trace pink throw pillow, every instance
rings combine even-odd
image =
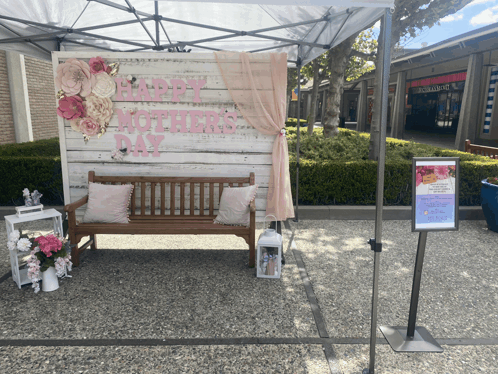
[[[247,187],[227,188],[223,189],[222,197],[221,197],[218,215],[214,221],[214,223],[238,226],[243,226],[250,227],[250,210],[249,205],[255,198],[258,186],[259,185],[252,185]]]
[[[83,223],[129,223],[128,213],[128,209],[134,185],[107,185],[89,182],[89,196],[86,211],[83,218]]]

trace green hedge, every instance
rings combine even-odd
[[[323,128],[315,128],[313,136],[307,135],[307,128],[301,128],[300,142],[299,203],[305,205],[370,205],[375,204],[377,172],[377,162],[368,160],[369,134],[339,128],[339,135],[332,139],[322,138]],[[386,158],[384,204],[389,205],[411,205],[412,184],[412,157],[460,157],[460,205],[466,206],[480,205],[481,180],[491,176],[498,176],[498,160],[492,160],[486,157],[396,139],[388,138],[386,145]],[[31,192],[36,189],[43,194],[42,203],[46,205],[63,205],[62,177],[59,142],[58,137],[47,140],[18,144],[0,146],[0,171],[6,176],[0,185],[0,205],[23,205],[22,190],[27,187]],[[291,188],[295,197],[297,129],[290,126],[287,130],[290,164]]]
[[[331,139],[324,139],[322,135],[323,128],[316,128],[313,136],[309,136],[306,129],[301,129],[300,140],[299,203],[305,205],[375,205],[377,175],[377,162],[368,160],[370,134],[339,128],[339,135]],[[412,157],[460,157],[460,205],[465,206],[480,205],[481,180],[491,176],[498,176],[498,161],[462,152],[387,137],[386,144],[386,155],[384,204],[410,206],[412,194]],[[295,197],[297,129],[288,129],[289,156],[290,160],[291,188]]]
[[[377,161],[353,161],[349,162],[337,161],[330,161],[320,162],[305,160],[300,160],[299,179],[299,204],[306,205],[370,205],[375,204],[377,176]],[[412,161],[386,161],[385,172],[384,205],[399,205],[410,206],[412,195],[412,175],[411,171]],[[477,161],[460,162],[460,191],[459,202],[461,206],[471,206],[480,205],[481,201],[480,193],[482,180],[492,175],[498,175],[498,162],[492,163],[485,163]],[[296,171],[296,159],[291,157],[290,162],[291,188],[295,197]]]
[[[24,205],[22,192],[26,187],[32,192],[36,189],[43,195],[41,199],[42,204],[47,205],[64,205],[63,200],[62,172],[60,156],[48,156],[44,157],[36,156],[13,157],[7,156],[0,156],[0,169],[4,176],[0,188],[0,206],[19,206]]]

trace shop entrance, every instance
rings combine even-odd
[[[440,91],[438,99],[438,107],[436,123],[437,127],[441,129],[449,129],[456,131],[458,124],[460,110],[462,97],[461,92],[457,91],[441,92]]]
[[[457,130],[465,82],[454,82],[449,84],[410,88],[409,94],[406,123],[406,128],[414,130],[435,132],[440,133],[456,133]]]

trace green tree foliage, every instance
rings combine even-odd
[[[359,78],[366,73],[375,69],[373,61],[377,47],[377,41],[374,37],[373,31],[373,27],[361,32],[358,36],[352,48],[351,54],[345,74],[346,81],[351,81]]]

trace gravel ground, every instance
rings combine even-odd
[[[330,373],[321,346],[311,345],[255,345],[251,346],[198,346],[136,347],[48,347],[0,347],[0,373],[44,373],[70,374],[79,373],[145,373],[149,374],[160,373],[215,373],[229,374],[254,373],[325,374]]]
[[[318,333],[290,245],[292,237],[302,257],[330,337],[337,338],[369,338],[373,258],[373,254],[366,242],[374,233],[374,221],[302,221],[298,223],[290,222],[291,230],[284,230],[285,266],[281,280],[256,279],[254,270],[247,267],[248,258],[247,245],[243,239],[230,236],[178,236],[102,235],[98,237],[98,251],[85,251],[81,257],[81,265],[72,271],[73,278],[61,280],[60,289],[54,292],[34,294],[28,285],[19,290],[10,277],[0,284],[0,339],[84,339],[263,338],[318,338]],[[20,347],[0,346],[0,373],[330,373],[322,345],[280,344],[276,345],[229,345],[42,347],[38,346]],[[498,257],[494,254],[498,247],[498,234],[488,230],[484,221],[460,221],[460,231],[429,233],[422,277],[417,325],[426,327],[435,339],[467,338],[498,338]],[[378,325],[404,326],[407,322],[418,234],[411,232],[410,221],[384,221],[381,264]],[[376,349],[376,373],[463,373],[498,373],[498,345],[443,345],[444,353],[394,353],[388,344],[377,344]],[[369,344],[333,345],[341,372],[358,374],[368,366]],[[47,234],[51,229],[51,219],[22,225],[32,233]],[[4,244],[0,249],[0,277],[10,270],[8,251]],[[0,224],[0,242],[6,243],[5,226]],[[256,237],[262,232],[259,224]]]
[[[102,235],[97,238],[99,251],[86,250],[82,255],[80,265],[71,272],[73,278],[61,280],[59,291],[35,294],[29,285],[19,290],[11,278],[0,284],[0,324],[3,336],[18,339],[149,338],[213,338],[248,337],[319,337],[297,267],[290,260],[280,280],[261,279],[255,278],[255,270],[248,267],[248,247],[243,239],[232,236],[186,236]],[[61,319],[73,321],[56,329],[51,327]],[[47,222],[32,223],[40,231]],[[41,316],[45,322],[40,325]]]
[[[498,346],[443,346],[444,353],[397,353],[392,350],[389,345],[376,345],[376,374],[457,374],[494,374],[498,372],[498,365],[496,357],[498,357]],[[333,345],[338,357],[343,374],[359,374],[363,368],[367,368],[369,364],[369,347],[365,345]]]
[[[498,337],[498,255],[498,233],[488,230],[485,221],[461,221],[459,231],[432,232],[428,234],[422,277],[417,319],[417,325],[426,327],[434,338],[483,338]],[[330,335],[334,337],[369,337],[373,264],[373,253],[366,241],[374,235],[374,221],[301,221],[292,225],[297,246],[301,252]],[[383,224],[383,251],[380,256],[379,300],[378,325],[407,326],[414,267],[419,233],[411,233],[411,221],[390,221]]]

